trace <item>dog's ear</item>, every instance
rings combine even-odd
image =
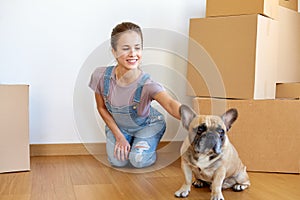
[[[179,109],[179,110],[181,117],[182,124],[184,128],[188,130],[189,128],[189,126],[191,122],[196,116],[197,115],[189,106],[182,104]]]
[[[221,117],[226,126],[228,132],[228,130],[232,127],[230,126],[234,123],[238,116],[238,112],[237,109],[233,108],[231,109],[230,109],[224,113]]]

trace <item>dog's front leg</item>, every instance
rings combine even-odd
[[[211,187],[211,200],[224,200],[224,198],[222,194],[222,185],[225,178],[226,173],[226,169],[222,167],[218,168],[220,169],[217,169],[214,175],[213,180]]]
[[[192,177],[193,175],[191,167],[185,162],[183,161],[181,161],[181,165],[185,178],[185,182],[178,191],[175,192],[175,196],[178,197],[183,197],[183,198],[188,196],[191,188],[192,182]]]

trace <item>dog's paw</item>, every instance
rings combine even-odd
[[[188,197],[190,191],[184,191],[178,190],[180,191],[175,192],[175,197],[182,198]]]
[[[190,191],[189,187],[188,187],[184,185],[185,186],[182,186],[179,190],[175,192],[175,196],[179,198],[184,198],[188,196]]]
[[[222,194],[223,193],[218,193],[220,194],[216,194],[211,196],[211,200],[225,200]]]
[[[196,188],[201,188],[210,186],[209,183],[206,182],[199,179],[198,179],[194,181],[192,185]]]
[[[245,190],[247,187],[248,189],[248,185],[238,184],[236,184],[232,187],[233,191],[238,192]]]

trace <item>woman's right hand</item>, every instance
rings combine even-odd
[[[129,155],[130,149],[131,147],[129,143],[124,136],[118,139],[116,139],[116,141],[114,151],[114,156],[119,160],[123,161],[127,160]]]

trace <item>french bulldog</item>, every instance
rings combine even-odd
[[[197,115],[188,105],[181,105],[180,110],[182,124],[184,128],[188,130],[188,136],[183,143],[181,150],[181,166],[186,180],[179,190],[175,192],[175,196],[183,198],[189,195],[192,185],[198,188],[210,186],[211,192],[211,200],[224,200],[222,189],[226,189],[231,188],[235,191],[242,191],[250,186],[250,181],[244,165],[240,159],[236,150],[227,137],[227,133],[238,116],[238,113],[236,109],[230,109],[221,116],[211,115]],[[193,177],[194,176],[195,180],[192,184]]]

